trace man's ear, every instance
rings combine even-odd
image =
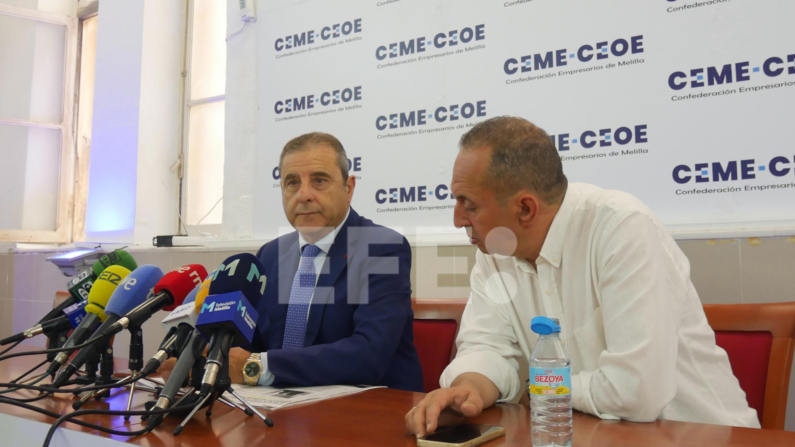
[[[349,203],[352,199],[353,194],[356,184],[356,177],[352,175],[349,175],[349,176],[345,183],[346,190],[348,197]]]
[[[539,211],[539,202],[537,197],[532,194],[524,192],[520,192],[514,199],[516,202],[517,216],[519,223],[522,227],[529,227],[535,220]]]

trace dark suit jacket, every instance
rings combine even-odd
[[[298,233],[294,232],[267,243],[256,254],[264,265],[267,278],[264,296],[258,307],[257,333],[250,348],[252,352],[268,352],[268,369],[274,374],[277,384],[290,384],[300,386],[315,386],[337,384],[366,384],[419,392],[423,391],[422,369],[413,342],[413,317],[410,282],[411,249],[405,238],[360,216],[353,209],[334,240],[319,276],[311,304],[303,349],[282,350],[290,291],[300,258]]]

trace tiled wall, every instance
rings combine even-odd
[[[0,254],[0,335],[0,339],[34,326],[39,318],[52,308],[55,291],[65,290],[69,278],[63,276],[57,268],[45,260],[54,253],[20,253],[16,254]],[[158,266],[165,272],[187,264],[201,264],[209,271],[215,268],[226,258],[242,251],[256,252],[256,250],[238,250],[210,251],[206,249],[182,248],[184,249],[152,249],[142,250],[128,249],[139,265],[150,264]],[[165,333],[160,325],[160,320],[154,318],[143,324],[145,356],[149,357],[155,353]],[[128,357],[129,336],[126,331],[116,337],[114,344],[118,357]],[[24,343],[35,346],[44,346],[44,337],[35,337]]]
[[[690,260],[692,279],[703,303],[717,304],[732,303],[757,303],[795,301],[795,238],[680,241],[679,246]],[[68,278],[61,275],[57,268],[44,260],[53,253],[0,254],[0,338],[30,327],[50,308],[56,291],[64,290]],[[413,258],[411,275],[413,296],[421,298],[450,298],[469,297],[469,274],[474,264],[476,248],[472,246],[438,247],[412,247]],[[139,264],[153,264],[166,271],[191,263],[199,263],[211,271],[230,255],[243,251],[256,252],[256,247],[244,250],[211,250],[194,248],[129,250]],[[164,334],[157,318],[144,324],[145,352],[146,357],[153,355]],[[795,432],[795,367],[790,389],[787,429]],[[124,333],[116,338],[115,345],[119,356],[127,357],[128,335]],[[27,342],[40,347],[44,340],[38,337]]]

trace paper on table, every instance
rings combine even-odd
[[[309,387],[278,388],[257,386],[235,385],[235,391],[255,407],[271,410],[333,398],[355,394],[360,392],[383,387],[373,386],[352,386],[344,385]],[[224,394],[230,399],[234,399],[233,396]]]

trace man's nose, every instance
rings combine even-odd
[[[456,204],[454,208],[454,226],[457,228],[461,228],[467,226],[472,226],[468,219],[466,219],[463,215],[462,205]]]
[[[298,201],[303,202],[310,202],[314,200],[314,193],[309,182],[302,182],[298,192]]]

